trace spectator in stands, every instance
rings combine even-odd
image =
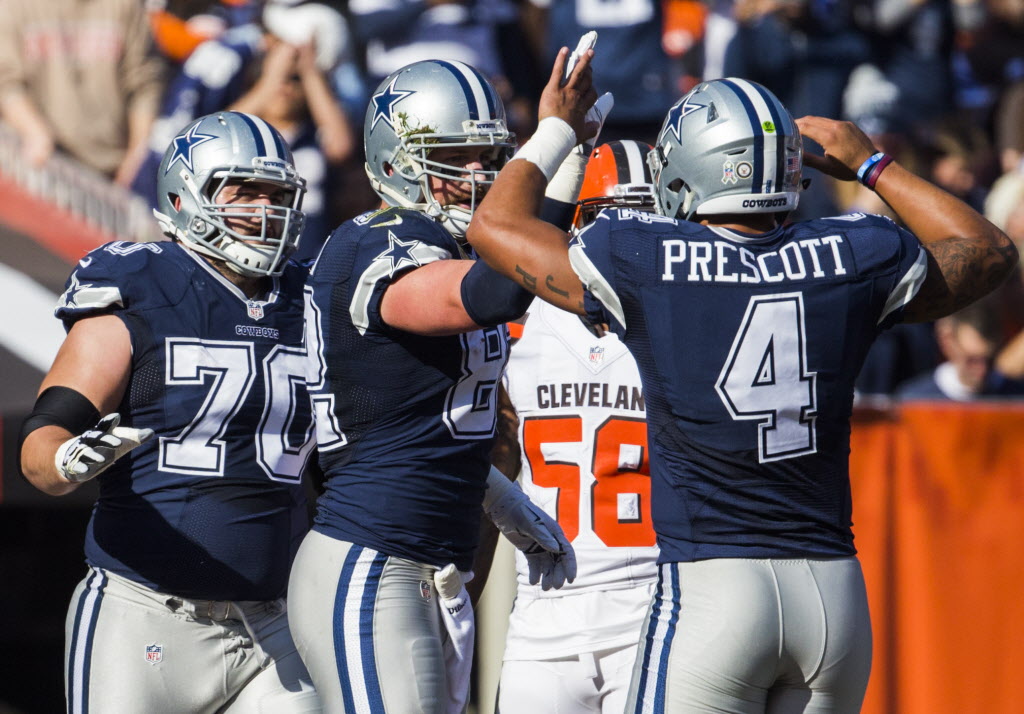
[[[326,227],[336,224],[340,217],[333,209],[335,170],[353,156],[355,146],[350,121],[329,85],[328,74],[343,57],[350,43],[346,21],[336,10],[319,2],[294,6],[287,0],[270,0],[259,21],[231,28],[218,38],[199,45],[170,84],[159,119],[150,139],[150,152],[132,188],[156,206],[156,173],[164,148],[180,129],[198,116],[230,108],[255,114],[271,123],[285,136],[299,172],[308,180],[305,202],[306,223],[298,257],[308,256],[326,236]]]
[[[307,195],[303,206],[306,216],[302,239],[294,257],[299,261],[315,257],[335,223],[325,204],[332,193],[334,169],[355,155],[355,140],[350,122],[333,94],[324,73],[318,65],[316,51],[311,43],[295,46],[271,37],[269,49],[263,60],[260,75],[252,89],[231,106],[232,110],[255,114],[267,121],[282,133],[291,148],[296,165],[307,180]]]
[[[56,149],[113,178],[118,184],[129,185],[145,153],[147,138],[158,109],[163,69],[162,59],[155,53],[143,1],[137,0],[103,0],[85,3],[78,0],[3,0],[0,11],[0,115],[21,136],[24,158],[34,166],[43,165]]]
[[[162,54],[176,65],[181,65],[202,42],[220,37],[228,28],[255,21],[258,16],[261,0],[148,0],[146,4],[149,12],[149,19],[156,44]]]
[[[853,14],[856,25],[867,34],[870,42],[870,62],[896,91],[894,106],[896,120],[908,124],[921,124],[944,117],[953,110],[951,71],[951,57],[955,27],[952,3],[947,0],[855,0]]]
[[[522,94],[534,87],[539,98],[538,66],[527,49],[518,22],[518,12],[514,0],[351,0],[348,5],[357,39],[364,47],[367,78],[371,86],[407,64],[428,59],[437,59],[463,62],[478,69],[496,88],[506,107],[509,124],[514,132],[528,130],[523,121],[532,126],[535,103],[524,106]]]
[[[488,6],[498,4],[501,0],[351,0],[348,5],[353,18],[355,33],[366,49],[366,65],[369,82],[373,85],[405,65],[425,59],[455,60],[470,64],[489,78],[501,76],[504,71],[498,54],[495,27]]]
[[[941,351],[946,360],[935,369],[907,382],[897,390],[897,397],[902,400],[945,400],[966,401],[990,397],[1024,397],[1024,382],[1009,378],[993,367],[994,359],[1003,341],[996,310],[989,300],[983,300],[936,322],[936,334]]]
[[[950,119],[941,123],[922,152],[930,175],[925,177],[962,200],[979,212],[984,211],[984,201],[987,193],[985,177],[991,177],[995,159],[988,138],[983,129],[966,120]]]
[[[667,110],[680,95],[675,80],[672,63],[662,45],[663,10],[661,0],[527,0],[546,15],[543,26],[546,33],[546,54],[543,58],[543,66],[549,67],[561,47],[575,48],[582,34],[595,29],[598,33],[597,51],[593,60],[594,82],[598,93],[611,92],[615,99],[615,109],[604,122],[601,135],[602,143],[625,138],[654,144]]]

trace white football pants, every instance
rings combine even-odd
[[[445,714],[448,697],[444,650],[446,632],[442,624],[432,566],[387,556],[377,551],[310,531],[299,548],[289,579],[289,618],[298,651],[306,664],[327,711],[336,714]]]
[[[280,714],[321,712],[320,704],[310,678],[291,640],[284,601],[244,602],[191,600],[161,593],[101,569],[92,568],[73,594],[66,621],[65,682],[69,714],[134,714],[138,712],[208,714]]]
[[[718,559],[660,565],[658,585],[644,627],[626,709],[626,714],[854,714],[860,711],[870,672],[872,640],[866,592],[859,561],[851,557],[832,559]]]

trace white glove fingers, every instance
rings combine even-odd
[[[112,430],[112,434],[121,440],[131,445],[132,448],[136,447],[149,440],[154,434],[153,429],[137,429],[125,427],[118,427]]]

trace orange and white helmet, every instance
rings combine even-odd
[[[574,229],[578,230],[592,222],[601,209],[608,207],[626,207],[653,212],[655,204],[654,187],[646,156],[652,149],[652,145],[631,140],[609,141],[597,147],[591,155],[587,164],[573,223]]]

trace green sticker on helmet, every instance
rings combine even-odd
[[[765,121],[761,124],[763,128],[766,133],[775,133],[775,127],[772,121]]]

